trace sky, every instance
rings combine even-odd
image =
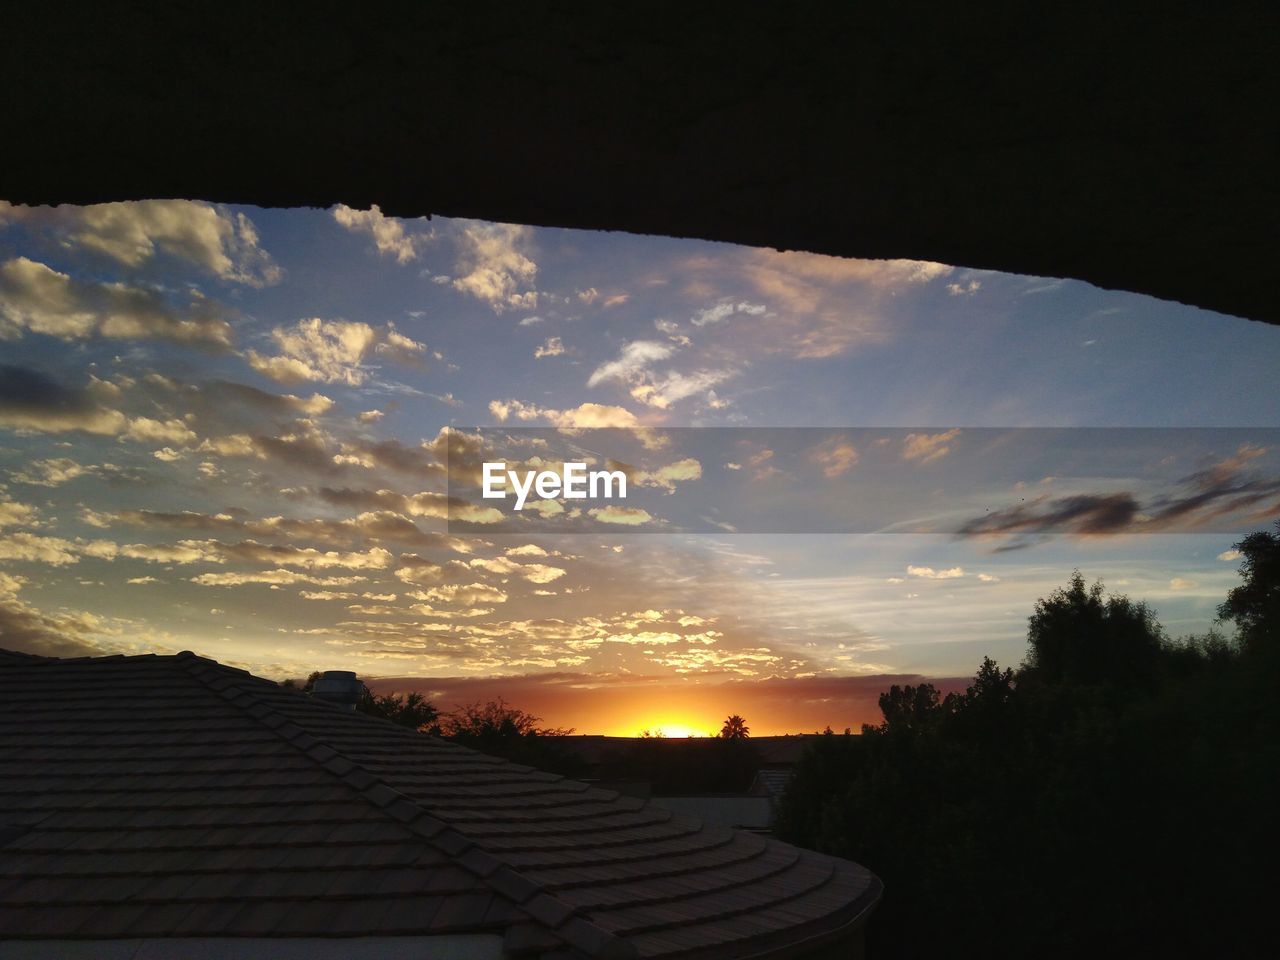
[[[278,680],[322,669],[354,669],[381,691],[423,689],[443,707],[496,696],[579,733],[714,733],[729,712],[745,715],[755,734],[853,728],[876,719],[876,695],[890,683],[929,678],[959,686],[985,656],[1016,666],[1035,601],[1067,583],[1073,569],[1152,606],[1172,637],[1207,631],[1240,565],[1232,543],[1280,515],[1280,328],[1068,280],[1010,275],[923,262],[853,260],[687,240],[443,219],[395,220],[374,209],[278,210],[169,201],[37,209],[0,204],[0,647],[63,656],[191,650]],[[627,506],[550,500],[522,515],[477,494],[478,463],[496,452],[527,464],[576,458],[623,469],[632,484]]]

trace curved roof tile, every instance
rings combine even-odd
[[[0,652],[0,938],[328,937],[497,933],[511,956],[665,957],[756,957],[826,942],[859,927],[880,894],[878,878],[856,864],[675,815],[647,802],[496,758],[349,711],[193,654],[61,660]]]

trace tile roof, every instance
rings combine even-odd
[[[349,711],[191,654],[61,660],[0,652],[0,938],[333,937],[496,933],[512,956],[669,957],[752,957],[836,934],[863,920],[879,896],[879,880],[856,864],[677,816],[652,804],[489,756]]]

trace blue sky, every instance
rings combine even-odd
[[[692,241],[450,220],[400,221],[346,208],[283,211],[159,201],[58,209],[0,207],[0,644],[52,654],[190,649],[276,677],[330,667],[395,677],[575,676],[596,687],[627,678],[682,685],[911,674],[965,676],[984,654],[1017,663],[1034,599],[1065,583],[1074,567],[1154,606],[1173,635],[1205,630],[1237,572],[1229,550],[1242,519],[1207,533],[1080,535],[1070,529],[1003,552],[992,540],[933,535],[634,535],[609,526],[589,535],[451,535],[444,522],[446,428],[896,427],[926,438],[975,427],[1256,427],[1194,451],[1170,448],[1193,471],[1265,484],[1276,475],[1275,427],[1280,426],[1280,329],[1073,281],[1015,276],[912,261],[856,261]],[[1257,527],[1277,510],[1274,496],[1252,505]]]

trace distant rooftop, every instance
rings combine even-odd
[[[876,877],[858,865],[734,830],[704,825],[644,801],[501,760],[349,711],[192,654],[59,660],[0,651],[0,953],[19,957],[164,956],[175,937],[192,956],[401,956],[400,948],[437,957],[796,957],[855,946],[881,888]]]

